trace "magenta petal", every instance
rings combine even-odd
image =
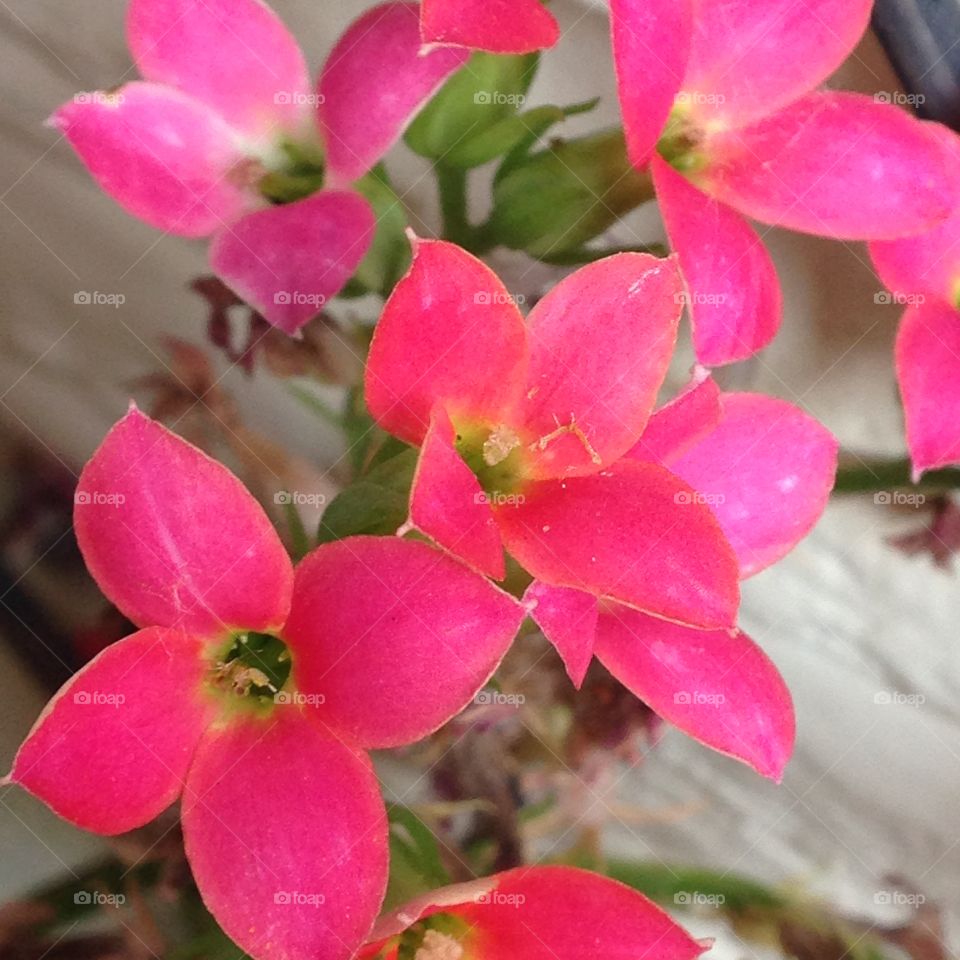
[[[611,29],[619,98],[630,160],[639,168],[645,166],[666,124],[687,67],[693,27],[692,0],[610,0]]]
[[[916,479],[927,470],[960,462],[960,312],[943,302],[908,306],[902,319],[896,345],[897,374],[905,411],[907,439]]]
[[[897,107],[854,93],[816,92],[747,128],[718,133],[706,139],[702,148],[708,164],[693,178],[703,190],[755,219],[778,226],[841,239],[890,239],[921,231],[944,219],[958,204],[958,170],[936,134],[925,124]]]
[[[557,650],[575,687],[579,689],[592,659],[598,612],[598,601],[594,595],[565,587],[554,587],[535,580],[524,593],[524,603],[528,607],[530,616],[540,628],[547,639]]]
[[[128,14],[128,41],[135,62],[145,79],[175,87],[206,103],[237,129],[256,137],[299,132],[312,114],[309,77],[304,58],[293,36],[269,7],[255,0],[132,0]]]
[[[211,638],[237,628],[273,632],[284,623],[289,606],[293,576],[290,560],[262,508],[227,469],[134,408],[110,431],[81,474],[75,497],[74,528],[88,568],[105,594],[134,624],[176,627]]]
[[[826,506],[837,470],[838,442],[820,423],[795,406],[780,399],[757,394],[727,393],[721,397],[722,414],[717,427],[670,465],[670,470],[690,484],[713,510],[740,563],[742,577],[753,575],[783,557],[811,530]]]
[[[714,380],[705,369],[699,368],[695,372],[691,383],[677,396],[653,413],[640,440],[627,454],[628,458],[667,465],[715,428],[721,417],[720,392]]]
[[[680,100],[700,125],[741,126],[782,108],[820,84],[848,57],[867,27],[873,0],[746,0],[701,0],[698,5],[689,64]]]
[[[284,635],[294,654],[294,678],[300,692],[320,698],[318,711],[323,720],[353,742],[370,747],[389,747],[414,742],[439,727],[466,706],[492,675],[510,644],[525,614],[519,603],[447,555],[423,543],[395,538],[353,537],[315,549],[298,567],[292,609]]]
[[[502,581],[505,575],[505,565],[501,541],[487,497],[479,482],[454,447],[455,431],[447,413],[438,406],[424,442],[413,483],[410,501],[410,520],[418,530],[483,574]]]
[[[679,316],[682,309],[681,283],[675,262],[637,253],[620,253],[583,267],[559,283],[535,306],[529,317],[530,363],[523,398],[517,415],[529,439],[542,438],[530,451],[528,473],[541,478],[591,473],[619,458],[636,442],[643,430],[667,370],[675,346]]]
[[[737,561],[712,514],[687,485],[664,468],[652,464],[624,461],[594,476],[529,484],[520,505],[494,508],[507,551],[534,577],[550,585],[571,587],[618,600],[659,616],[703,627],[733,626],[739,599]]]
[[[293,203],[270,207],[250,213],[216,236],[210,250],[211,266],[223,280],[272,324],[291,335],[318,313],[344,286],[363,258],[372,240],[376,224],[374,216],[367,202],[355,192],[323,191]]]
[[[387,877],[387,823],[377,779],[367,758],[349,748],[295,708],[285,706],[266,718],[235,718],[228,726],[208,732],[201,742],[184,791],[182,818],[186,853],[205,904],[227,934],[252,957],[292,960],[349,960],[370,930],[383,898]]]
[[[103,834],[119,834],[149,822],[178,798],[198,740],[213,715],[214,703],[199,690],[206,666],[199,654],[200,641],[188,635],[166,629],[148,628],[110,645],[65,684],[48,705],[16,755],[10,778],[41,799],[62,817],[84,829]]]
[[[747,358],[766,346],[776,334],[782,316],[782,296],[774,265],[766,248],[751,226],[731,208],[706,196],[655,155],[651,165],[661,211],[670,241],[678,256],[686,287],[686,301],[692,322],[694,346],[699,361],[708,366],[717,366]]]
[[[357,179],[370,169],[397,140],[409,120],[442,84],[449,75],[467,61],[470,52],[456,49],[438,49],[424,54],[421,48],[418,4],[390,1],[367,11],[348,27],[328,57],[319,81],[319,116],[331,173],[345,182]]]
[[[751,639],[739,631],[698,631],[671,624],[623,607],[610,606],[600,613],[595,653],[608,670],[663,718],[706,745],[749,764],[761,774],[779,782],[794,746],[795,720],[790,693],[773,663]]]
[[[559,29],[555,20],[540,0],[421,0],[421,34],[424,43],[461,46],[501,54],[523,54],[553,46],[559,38]]]
[[[101,188],[133,215],[162,230],[185,236],[206,236],[241,214],[251,201],[244,188],[242,175],[232,176],[233,169],[241,171],[246,160],[233,132],[205,105],[175,90],[149,83],[130,83],[113,93],[82,93],[58,109],[50,120],[74,148]]]
[[[435,404],[442,403],[456,422],[461,417],[499,423],[502,414],[522,389],[527,349],[524,319],[500,280],[484,263],[450,242],[414,240],[414,262],[406,276],[394,288],[375,331],[366,369],[365,396],[369,411],[382,427],[409,443],[419,444],[425,436]]]

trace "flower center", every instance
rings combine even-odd
[[[505,496],[515,492],[522,486],[524,479],[523,444],[519,435],[509,425],[501,424],[492,428],[488,426],[465,426],[457,429],[456,448],[461,457],[475,475],[485,493],[490,496]]]
[[[324,157],[319,147],[314,145],[287,141],[280,146],[284,160],[277,167],[266,172],[259,180],[257,186],[260,192],[266,199],[275,204],[289,203],[308,197],[322,188],[324,180]]]
[[[461,960],[465,955],[465,949],[461,941],[468,929],[464,921],[454,915],[439,913],[426,918],[412,925],[399,938],[397,957],[406,960]]]
[[[233,698],[238,698],[252,706],[261,707],[273,703],[277,694],[282,690],[290,675],[291,663],[288,649],[281,639],[269,634],[246,631],[234,635],[220,657],[214,661],[209,682],[214,689]]]
[[[684,173],[693,173],[705,166],[705,159],[699,151],[699,146],[704,134],[690,119],[686,108],[682,105],[675,105],[656,148],[661,157],[677,170]]]

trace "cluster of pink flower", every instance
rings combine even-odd
[[[869,0],[794,3],[612,0],[613,37],[627,139],[634,163],[650,166],[676,257],[618,253],[568,275],[524,319],[500,281],[481,261],[449,242],[413,239],[414,264],[386,301],[366,369],[366,401],[376,422],[420,452],[404,528],[421,537],[350,537],[315,549],[295,569],[262,509],[227,470],[134,409],[111,431],[80,477],[75,530],[91,574],[139,631],[110,647],[60,691],[21,748],[10,777],[80,827],[110,835],[147,823],[180,796],[187,854],[205,902],[230,936],[254,957],[395,957],[407,928],[422,924],[424,956],[582,957],[588,927],[591,955],[695,957],[703,948],[649,902],[611,881],[567,868],[527,868],[431,894],[375,926],[388,874],[385,807],[366,751],[415,743],[459,713],[493,675],[527,614],[556,648],[577,686],[593,657],[662,716],[697,739],[779,780],[794,744],[791,697],[773,664],[737,626],[739,582],[782,558],[816,523],[833,484],[838,445],[825,429],[791,404],[762,395],[721,392],[706,368],[747,357],[770,341],[779,323],[780,293],[770,258],[744,216],[829,236],[875,240],[874,258],[894,290],[931,292],[938,302],[908,311],[899,348],[913,452],[919,469],[957,459],[960,439],[937,432],[958,370],[955,240],[957,181],[956,146],[894,107],[848,93],[810,92],[848,53],[867,23]],[[293,333],[347,282],[371,242],[375,216],[352,184],[373,168],[413,114],[474,49],[517,53],[554,44],[558,28],[539,0],[432,0],[376,6],[352,25],[335,46],[312,93],[300,49],[276,17],[255,0],[132,0],[128,27],[131,50],[145,80],[61,107],[54,119],[104,188],[128,209],[161,229],[189,236],[213,234],[212,267],[275,325]],[[686,390],[656,410],[685,303],[691,307],[699,366]],[[270,205],[257,184],[295,162],[317,188],[292,202]],[[506,550],[532,581],[519,599],[502,590]],[[249,644],[272,652],[276,674],[267,674],[244,654]],[[427,922],[436,914],[457,919],[459,936]]]

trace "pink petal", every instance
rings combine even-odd
[[[200,640],[168,629],[147,628],[109,646],[66,683],[48,705],[16,755],[10,778],[41,799],[62,817],[84,829],[103,834],[119,834],[149,822],[178,798],[198,740],[213,716],[215,704],[199,690],[207,666],[199,656]]]
[[[50,120],[66,137],[101,188],[133,215],[162,230],[184,236],[205,236],[242,213],[252,200],[245,191],[242,171],[247,161],[233,133],[218,116],[201,103],[174,90],[148,83],[130,83],[114,93],[80,94],[57,110]]]
[[[342,288],[358,266],[372,241],[376,225],[374,216],[367,202],[355,192],[323,191],[293,203],[270,207],[248,214],[215,237],[210,252],[211,266],[230,287],[275,326],[291,335],[322,309]]]
[[[453,914],[466,922],[467,930],[464,936],[465,956],[494,960],[590,960],[601,957],[605,960],[692,960],[704,951],[707,943],[695,941],[661,909],[633,889],[598,874],[567,866],[527,866],[434,891],[399,908],[375,926],[372,945],[360,957],[373,958],[384,947],[383,938],[397,935],[421,919],[437,913]],[[388,949],[385,957],[392,958],[396,955]]]
[[[699,125],[733,126],[744,125],[782,108],[820,84],[843,63],[867,28],[873,0],[752,0],[701,0],[698,5],[689,66],[683,84],[682,102]]]
[[[495,892],[453,911],[475,929],[475,956],[490,960],[583,960],[587,957],[608,960],[634,960],[638,958],[680,960],[691,960],[703,952],[704,946],[696,942],[668,915],[636,891],[607,878],[579,869],[560,866],[521,867],[499,875]]]
[[[706,196],[656,155],[651,165],[661,211],[671,244],[677,253],[686,286],[686,302],[691,316],[694,344],[698,360],[709,366],[716,366],[747,358],[766,346],[778,331],[782,312],[782,298],[774,264],[765,246],[750,225],[731,208]]]
[[[528,435],[541,441],[531,452],[529,473],[540,478],[597,472],[601,465],[615,461],[637,441],[652,409],[672,356],[681,308],[681,283],[675,262],[637,253],[621,253],[585,266],[560,282],[535,306],[529,317],[530,363],[523,400],[517,414]]]
[[[75,499],[74,528],[89,571],[110,600],[135,624],[176,627],[211,638],[237,628],[270,632],[282,626],[289,608],[293,577],[290,560],[262,508],[227,469],[134,408],[113,427],[80,476]]]
[[[780,399],[757,394],[727,393],[721,397],[722,415],[716,428],[669,466],[671,470],[697,490],[704,502],[710,505],[739,560],[742,577],[751,576],[783,557],[812,529],[826,506],[837,469],[838,442],[827,429],[800,409]]]
[[[751,639],[739,631],[696,631],[649,617],[635,611],[611,605],[601,613],[597,636],[596,654],[607,669],[663,718],[706,745],[749,764],[761,774],[779,782],[791,754],[795,736],[795,721],[790,693],[773,663]]]
[[[958,171],[930,127],[895,106],[853,93],[817,92],[746,128],[719,133],[706,139],[701,148],[708,165],[693,178],[702,189],[748,216],[778,226],[841,239],[890,239],[923,230],[944,219],[958,204]]]
[[[598,601],[594,595],[564,587],[554,587],[535,580],[524,593],[524,603],[528,606],[529,614],[558,652],[575,687],[579,689],[592,659],[598,612]]]
[[[377,779],[367,757],[348,747],[294,707],[282,707],[266,718],[235,718],[229,725],[210,731],[201,742],[184,791],[182,818],[186,853],[205,904],[227,934],[252,957],[292,960],[348,960],[367,937],[382,901],[387,879],[387,823]]]
[[[455,70],[469,59],[469,51],[456,49],[437,49],[425,54],[421,48],[418,4],[389,1],[369,10],[353,22],[341,37],[328,58],[319,81],[319,115],[331,173],[345,182],[359,178],[381,158],[399,137],[409,120]]]
[[[455,421],[460,417],[497,422],[522,388],[527,346],[524,320],[498,277],[481,261],[450,242],[413,240],[414,260],[409,272],[394,288],[376,328],[366,367],[365,396],[369,411],[382,427],[409,443],[420,444],[426,434],[434,405],[441,401]]]
[[[492,675],[515,635],[525,612],[517,601],[447,555],[423,543],[392,538],[354,537],[319,547],[298,566],[291,616],[284,633],[294,653],[294,677],[300,692],[323,698],[317,709],[323,720],[353,742],[370,747],[389,747],[416,741],[439,727],[466,706]]]
[[[257,0],[131,0],[127,22],[128,42],[136,65],[146,79],[178,88],[210,106],[234,127],[256,137],[279,137],[282,132],[301,133],[311,117],[310,81],[304,58],[293,36],[270,8]]]
[[[902,319],[896,345],[897,374],[905,411],[907,440],[916,480],[927,470],[960,462],[960,312],[941,302],[908,306]]]
[[[610,0],[612,38],[619,97],[630,159],[639,169],[646,165],[670,115],[688,63],[693,25],[692,0]]]
[[[412,486],[410,505],[410,520],[418,530],[483,574],[502,581],[505,575],[505,565],[501,541],[488,500],[479,482],[454,447],[455,431],[447,413],[439,406],[434,412],[433,421],[425,439]]]
[[[421,31],[423,42],[429,44],[454,45],[501,54],[523,54],[553,46],[559,38],[559,26],[540,0],[421,0]]]
[[[690,385],[676,397],[653,413],[640,440],[626,455],[632,459],[667,464],[712,431],[718,423],[721,415],[720,392],[716,383],[705,369],[698,368]]]
[[[960,299],[960,206],[956,206],[948,218],[927,232],[893,241],[878,241],[870,245],[870,255],[878,274],[883,282],[890,290],[906,295],[920,293],[955,303]],[[938,136],[956,166],[960,166],[960,136],[942,125],[930,125],[929,129]]]
[[[704,627],[732,626],[739,600],[737,561],[709,509],[699,502],[688,486],[662,467],[625,461],[595,476],[530,484],[520,505],[494,508],[507,551],[534,577],[551,585],[571,587],[621,601],[659,616]]]

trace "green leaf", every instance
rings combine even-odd
[[[353,276],[352,282],[386,297],[408,268],[411,260],[410,246],[405,234],[408,223],[407,213],[400,199],[393,189],[382,167],[377,166],[354,185],[369,203],[377,220],[376,231],[371,245]]]
[[[402,452],[379,464],[340,493],[328,506],[321,519],[318,535],[318,543],[325,543],[355,535],[392,535],[407,519],[409,494],[419,451],[408,447]]]
[[[450,878],[442,862],[437,841],[428,827],[408,808],[397,805],[388,808],[390,857],[390,876],[384,909],[388,910],[404,903],[420,894],[450,884]]]
[[[480,166],[500,156],[505,155],[525,146],[527,150],[553,126],[567,117],[593,108],[598,103],[597,99],[580,104],[575,104],[565,108],[554,106],[541,106],[522,113],[505,116],[476,135],[454,145],[442,158],[442,165],[461,168],[470,168]]]
[[[404,137],[408,145],[415,153],[442,162],[447,152],[508,116],[515,114],[522,105],[538,64],[538,55],[504,56],[476,52],[461,69],[454,73],[410,125]]]

